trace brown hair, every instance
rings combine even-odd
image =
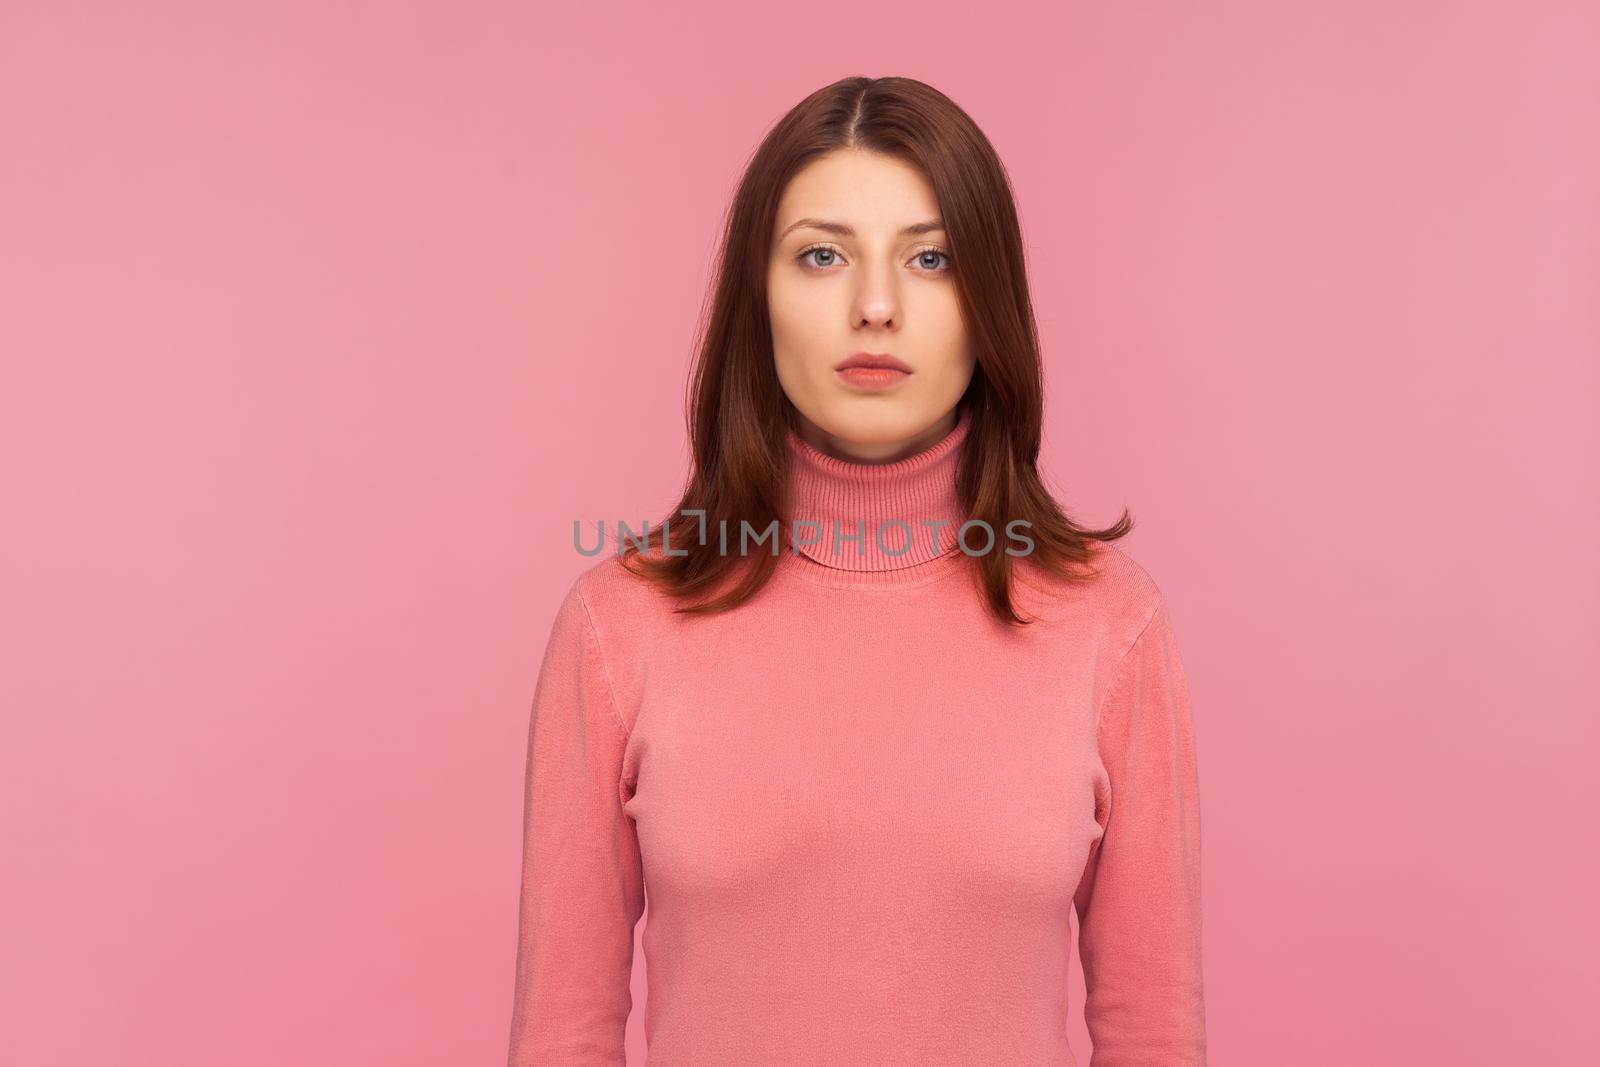
[[[954,281],[977,359],[972,381],[962,399],[972,418],[956,481],[966,516],[1000,532],[1012,520],[1027,520],[1035,546],[1028,559],[1070,581],[1089,557],[1088,541],[1114,541],[1133,529],[1129,512],[1104,531],[1074,525],[1043,485],[1036,466],[1041,444],[1043,380],[1036,325],[1028,289],[1020,229],[1007,175],[991,144],[967,114],[943,93],[915,79],[850,77],[821,89],[801,101],[771,129],[751,159],[728,210],[710,312],[703,318],[686,412],[694,462],[679,504],[661,525],[674,554],[652,554],[633,541],[620,552],[625,566],[663,585],[678,600],[705,598],[676,608],[679,612],[710,613],[731,609],[758,593],[779,564],[772,551],[727,554],[702,532],[748,524],[758,533],[779,522],[779,546],[792,544],[786,505],[786,432],[795,414],[775,371],[766,292],[766,273],[778,200],[792,176],[817,157],[837,149],[859,149],[890,155],[918,167],[932,184],[948,236]],[[996,550],[972,556],[988,606],[1001,621],[1023,624],[1011,601],[1011,557]],[[707,596],[739,573],[743,580],[717,597]]]

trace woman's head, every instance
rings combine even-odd
[[[790,429],[822,448],[866,461],[892,460],[932,443],[954,424],[959,404],[972,416],[957,481],[966,514],[1001,532],[1015,519],[1028,522],[1034,563],[1070,579],[1089,557],[1089,540],[1114,540],[1132,528],[1127,514],[1106,531],[1078,528],[1045,490],[1036,468],[1042,429],[1042,369],[1016,211],[1005,170],[986,137],[966,113],[940,91],[914,79],[853,77],[826,86],[799,103],[769,131],[746,167],[729,210],[688,401],[693,467],[679,507],[666,518],[674,554],[654,557],[627,550],[643,571],[686,600],[713,591],[737,571],[739,586],[685,611],[717,611],[736,606],[763,586],[778,562],[762,550],[747,558],[722,554],[715,536],[696,544],[699,530],[781,523],[787,547],[786,433]],[[841,375],[837,364],[858,352],[893,355],[912,369],[904,379],[874,390]],[[974,557],[990,606],[999,617],[1021,622],[1010,602],[1010,557],[999,551]]]

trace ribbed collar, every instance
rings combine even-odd
[[[955,537],[965,518],[957,494],[957,473],[971,418],[964,405],[956,425],[946,436],[923,451],[893,463],[875,464],[846,461],[825,454],[788,429],[789,511],[796,541],[814,537],[816,544],[799,545],[799,551],[824,566],[851,571],[891,571],[912,567],[959,550]]]

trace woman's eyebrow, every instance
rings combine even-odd
[[[794,230],[805,227],[822,230],[839,236],[852,237],[856,235],[856,231],[851,227],[842,223],[812,218],[802,218],[789,225],[778,237],[780,241]],[[944,230],[942,219],[936,218],[906,226],[900,232],[900,236],[911,236]]]

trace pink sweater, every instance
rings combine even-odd
[[[1200,817],[1194,728],[1170,613],[1154,580],[1118,547],[1097,546],[1099,578],[1070,588],[1028,563],[1017,569],[1019,609],[1040,621],[1009,629],[989,615],[951,538],[959,522],[954,476],[967,421],[940,442],[903,462],[877,466],[836,461],[790,436],[795,516],[822,519],[823,543],[784,555],[777,577],[749,604],[701,620],[672,615],[668,600],[608,555],[579,574],[558,611],[538,678],[529,737],[520,919],[510,1057],[512,1067],[623,1066],[635,926],[650,898],[643,939],[648,987],[644,1020],[650,1067],[1077,1065],[1067,1040],[1070,913],[1077,908],[1093,1067],[1188,1067],[1205,1063],[1200,894]],[[870,531],[875,518],[952,520],[909,553],[885,554]],[[866,539],[833,545],[831,516],[847,534],[868,522]]]

